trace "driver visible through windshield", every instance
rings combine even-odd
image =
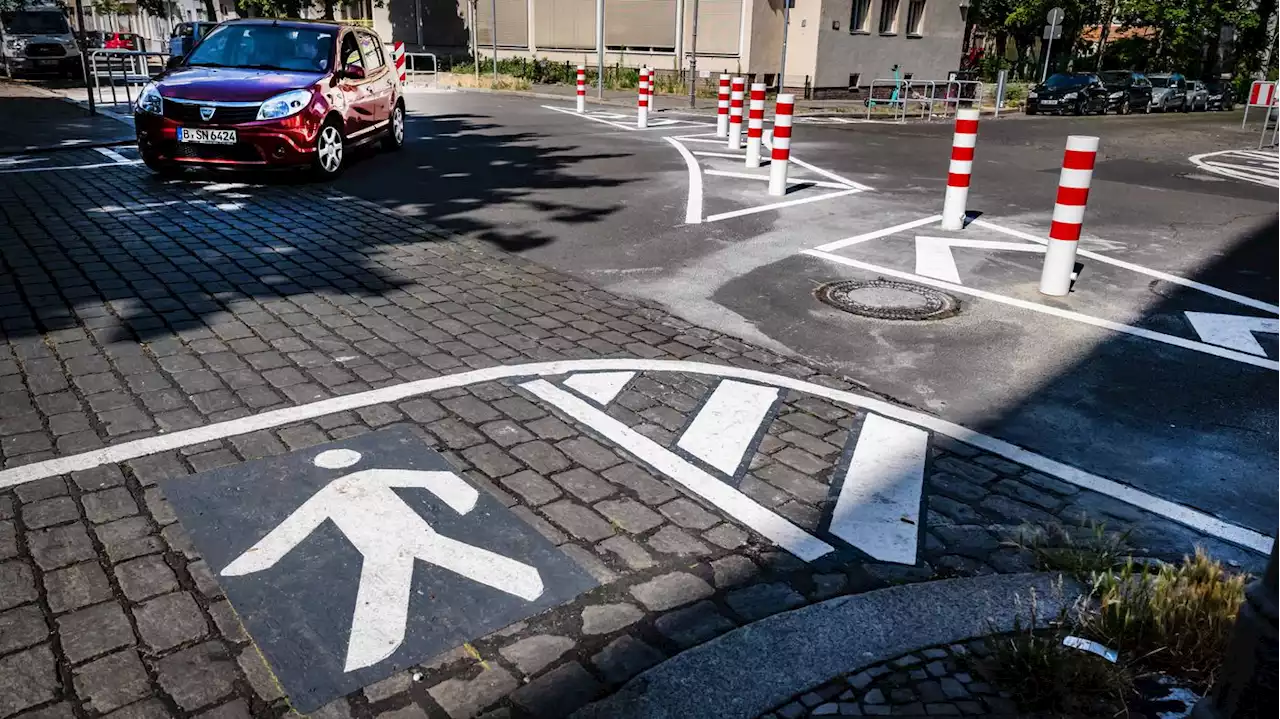
[[[333,55],[334,31],[259,25],[233,25],[218,26],[193,49],[184,64],[188,66],[222,67],[307,72],[328,72]]]

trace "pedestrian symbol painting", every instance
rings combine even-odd
[[[595,584],[593,580],[537,532],[459,474],[407,428],[393,428],[338,443],[167,482],[162,488],[299,711],[305,712],[399,670],[569,600]]]

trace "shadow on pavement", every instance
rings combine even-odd
[[[132,130],[116,120],[101,116],[89,116],[85,110],[70,102],[55,97],[7,94],[7,88],[0,88],[0,151],[0,155],[28,152],[37,149],[71,149],[80,146],[130,140],[134,137]]]

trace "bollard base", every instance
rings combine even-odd
[[[638,129],[646,129],[648,125],[647,124],[647,110],[642,108],[638,110],[638,114],[637,121],[636,125]]]
[[[761,165],[761,138],[749,137],[747,143],[745,165],[748,168],[759,168]]]
[[[1072,282],[1071,277],[1075,267],[1075,259],[1078,242],[1074,241],[1059,240],[1050,238],[1047,249],[1039,287],[1040,293],[1052,296],[1066,296],[1070,291]]]
[[[769,193],[772,196],[785,196],[788,188],[787,177],[787,161],[782,161],[772,160],[770,164],[770,170]]]
[[[729,124],[727,116],[722,115],[717,117],[717,124],[715,132],[715,136],[719,138],[727,138],[729,129]]]
[[[738,150],[742,149],[742,139],[740,125],[735,123],[730,126],[728,133],[727,148],[733,150]]]

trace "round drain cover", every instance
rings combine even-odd
[[[882,279],[866,281],[847,280],[827,283],[816,289],[816,296],[822,302],[851,313],[872,318],[895,320],[926,320],[941,319],[953,316],[959,312],[960,306],[959,301],[951,295],[927,286],[910,282]]]

